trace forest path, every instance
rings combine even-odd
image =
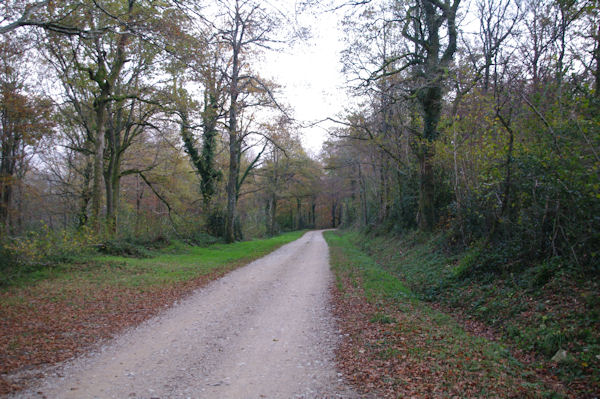
[[[56,375],[48,377],[30,391],[18,393],[17,397],[46,398],[350,398],[358,397],[338,378],[334,360],[334,351],[338,338],[329,308],[329,289],[332,279],[328,259],[328,247],[320,231],[314,231],[260,259],[235,271],[199,290],[172,308],[115,339],[95,353],[68,363],[59,368]]]

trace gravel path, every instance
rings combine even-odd
[[[328,291],[332,278],[328,263],[328,249],[321,232],[309,232],[300,239],[282,247],[269,255],[233,272],[201,289],[164,313],[119,337],[89,356],[64,364],[30,391],[22,392],[15,397],[40,398],[216,398],[357,398],[336,373],[334,358],[334,348],[339,337],[330,313]]]

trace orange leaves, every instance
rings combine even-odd
[[[510,364],[506,359],[499,359],[487,353],[488,344],[482,345],[481,341],[447,326],[435,322],[428,311],[421,304],[402,303],[401,307],[394,303],[371,304],[365,300],[363,291],[346,277],[342,277],[343,291],[334,290],[335,311],[343,338],[337,353],[338,365],[345,377],[360,393],[379,398],[453,398],[476,397],[514,397],[525,398],[542,396],[543,384],[536,386],[530,382],[540,382],[540,376]],[[385,323],[384,318],[371,316],[384,314],[396,323]],[[483,328],[483,336],[490,334]],[[480,326],[471,326],[474,331]]]
[[[142,287],[138,289],[98,285],[74,278],[69,285],[65,285],[63,280],[59,283],[47,281],[33,287],[16,289],[0,293],[0,395],[19,390],[27,384],[27,380],[14,381],[5,375],[17,370],[31,366],[56,363],[70,358],[81,353],[100,340],[108,338],[129,327],[134,326],[154,315],[194,289],[220,276],[218,272],[183,283],[160,286],[150,289]]]

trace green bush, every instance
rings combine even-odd
[[[18,264],[15,254],[10,250],[2,243],[0,243],[0,274],[4,276],[11,270],[15,268]]]
[[[214,236],[203,231],[196,231],[190,235],[190,241],[196,246],[204,247],[221,242],[222,242],[222,239]]]
[[[107,241],[99,247],[99,252],[110,255],[128,257],[141,258],[145,258],[152,257],[150,253],[145,247],[141,245],[137,245],[131,242],[124,240],[115,239]]]
[[[225,214],[221,211],[217,209],[212,212],[208,217],[206,223],[206,229],[207,233],[213,236],[218,237],[223,237],[225,232],[224,227],[225,229]]]
[[[12,238],[8,238],[3,245],[9,256],[13,259],[16,264],[23,265],[58,262],[67,260],[71,258],[85,253],[89,253],[93,245],[99,240],[91,231],[84,229],[73,231],[66,230],[56,231],[52,230],[45,225],[38,231],[28,232],[25,236]]]
[[[82,229],[75,231],[64,230],[60,231],[54,231],[44,225],[39,231],[30,232],[23,236],[6,238],[0,245],[0,285],[5,285],[27,274],[46,267],[64,262],[69,262],[76,258],[93,252],[94,245],[98,242],[98,238],[87,229]]]

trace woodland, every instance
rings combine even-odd
[[[273,236],[286,231],[320,228],[352,229],[355,243],[400,277],[422,299],[458,309],[495,328],[518,346],[558,365],[553,371],[584,397],[600,390],[600,137],[600,2],[596,0],[390,0],[331,2],[313,0],[296,4],[296,12],[343,12],[344,51],[340,55],[349,95],[355,100],[342,115],[331,115],[332,127],[320,153],[312,156],[301,146],[301,127],[290,104],[279,98],[279,83],[264,78],[255,61],[267,53],[311,36],[288,13],[268,2],[248,0],[103,0],[53,1],[7,0],[0,3],[0,287],[9,287],[24,276],[58,263],[67,263],[90,251],[142,257],[146,250],[178,242],[199,246]],[[416,254],[422,260],[398,269],[404,260],[393,257]],[[565,349],[569,359],[554,357]]]
[[[252,2],[215,2],[211,5],[173,2],[115,1],[101,2],[12,2],[3,3],[2,48],[3,111],[2,116],[2,239],[23,237],[36,232],[53,236],[67,234],[71,243],[81,239],[91,243],[114,238],[150,240],[171,237],[203,241],[207,235],[230,241],[316,225],[316,196],[323,191],[321,165],[305,154],[287,108],[276,99],[277,84],[262,78],[252,67],[252,59],[262,50],[299,35],[283,30],[284,19]]]

